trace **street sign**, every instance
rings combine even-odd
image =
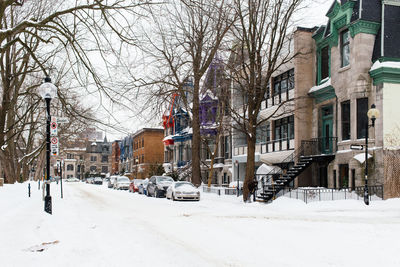
[[[51,150],[51,155],[54,156],[58,156],[59,155],[59,151],[58,147],[52,147]]]
[[[355,150],[363,150],[364,146],[362,145],[350,145],[350,149]]]
[[[51,140],[50,145],[50,147],[51,155],[56,156],[58,156],[59,152],[58,138],[56,137],[51,137],[50,142]]]
[[[50,124],[50,135],[53,136],[57,136],[58,134],[58,125],[56,121],[52,121]]]
[[[57,122],[60,123],[68,123],[69,121],[70,120],[66,117],[59,117],[58,119],[57,117]]]

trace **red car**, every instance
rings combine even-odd
[[[142,179],[135,179],[131,181],[129,188],[129,192],[135,193],[133,192],[138,192],[138,188],[139,184],[144,180]]]

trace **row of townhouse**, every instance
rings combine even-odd
[[[201,176],[203,183],[207,183],[208,178],[211,165],[212,154],[215,152],[213,163],[212,184],[227,185],[232,181],[232,145],[231,130],[226,112],[222,107],[222,100],[229,100],[229,83],[225,76],[224,64],[220,58],[216,57],[212,62],[208,70],[200,92],[200,133],[202,137],[201,150]],[[190,107],[185,107],[182,101],[178,95],[173,95],[170,108],[164,112],[163,116],[164,136],[164,167],[166,173],[176,173],[181,180],[185,179],[190,181],[191,173],[192,142],[191,114]],[[184,91],[191,92],[192,83],[189,79],[185,85],[187,87]],[[190,96],[187,97],[190,103]],[[218,127],[222,124],[223,127]],[[219,139],[217,144],[216,139]]]
[[[163,163],[163,145],[162,141],[163,137],[163,130],[155,128],[144,128],[120,140],[116,140],[112,143],[111,160],[111,174],[122,174],[129,177],[131,179],[136,179],[134,178],[143,179],[148,178],[153,172],[154,174],[156,168]]]
[[[399,149],[399,145],[389,141],[400,135],[400,106],[396,103],[400,98],[400,4],[395,1],[349,1],[334,1],[327,14],[328,21],[326,25],[313,28],[298,28],[294,33],[294,51],[312,51],[296,57],[274,74],[269,86],[269,91],[265,96],[260,117],[267,118],[280,102],[292,99],[295,103],[257,129],[258,138],[255,157],[256,165],[279,166],[288,170],[299,160],[296,156],[308,149],[313,157],[312,164],[293,181],[292,186],[317,186],[335,188],[363,186],[364,182],[365,152],[350,149],[352,145],[364,145],[367,135],[369,146],[368,154],[369,172],[369,184],[384,184],[386,179],[391,178],[384,171],[397,166],[388,166],[385,153],[390,149]],[[242,134],[233,132],[233,176],[235,180],[244,178],[247,158],[246,141]],[[373,103],[380,112],[381,116],[377,118],[374,127],[370,127],[371,122],[366,115]],[[242,100],[242,96],[232,98],[233,106]]]

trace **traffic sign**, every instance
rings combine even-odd
[[[56,147],[51,147],[51,155],[56,156],[60,155],[59,154],[59,150],[57,145]]]
[[[57,145],[58,147],[58,137],[51,137],[50,142],[51,140],[51,145]]]
[[[57,117],[57,122],[60,123],[68,123],[69,122],[69,118],[67,117],[59,117],[58,119]]]
[[[50,135],[53,136],[57,136],[58,132],[58,125],[56,121],[52,121],[50,124]]]
[[[350,145],[350,149],[355,150],[363,150],[364,146],[362,145]]]

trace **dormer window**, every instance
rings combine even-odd
[[[340,33],[340,41],[341,47],[340,45],[341,53],[341,67],[345,67],[345,66],[349,65],[350,55],[350,38],[349,31],[347,30],[345,30]]]

